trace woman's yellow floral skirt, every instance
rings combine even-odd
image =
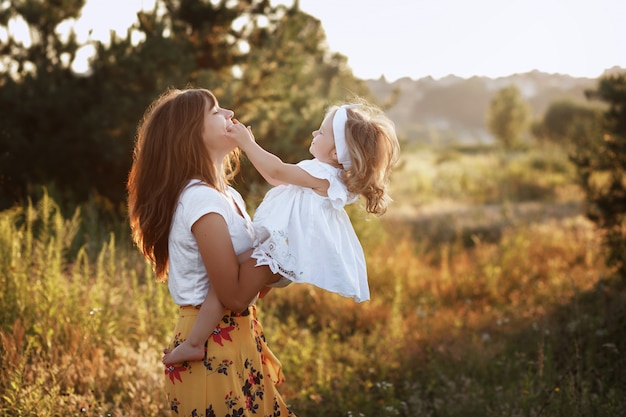
[[[173,415],[178,416],[235,417],[242,416],[294,416],[285,403],[275,387],[284,381],[280,363],[268,347],[260,324],[257,319],[255,306],[251,306],[242,313],[228,312],[214,331],[205,345],[205,355],[202,361],[185,362],[167,367],[165,371],[166,391]],[[184,341],[194,324],[198,310],[192,307],[181,307],[175,331],[175,336],[169,348],[172,349]]]

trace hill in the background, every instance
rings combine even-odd
[[[562,74],[551,74],[538,71],[534,71],[494,79],[476,76],[468,79],[457,77],[452,75],[438,80],[428,77],[415,80],[407,77],[390,83],[383,77],[379,79],[366,81],[374,97],[382,103],[393,102],[386,112],[395,122],[399,135],[410,142],[419,142],[441,144],[453,142],[470,142],[489,143],[493,140],[486,127],[486,117],[489,104],[493,96],[499,89],[515,84],[531,107],[534,119],[540,119],[550,104],[556,100],[569,99],[582,102],[586,101],[584,91],[596,87],[597,79],[591,78],[577,78]],[[625,72],[620,66],[607,70],[604,74]]]

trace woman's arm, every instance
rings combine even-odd
[[[192,232],[195,236],[204,265],[211,280],[211,285],[223,306],[234,311],[243,311],[265,285],[278,279],[267,266],[256,267],[256,260],[252,257],[240,265],[238,259],[235,254],[227,224],[222,216],[216,213],[208,213],[195,222],[192,228]]]
[[[200,360],[204,357],[205,343],[214,330],[219,324],[225,312],[224,307],[218,297],[213,284],[199,309],[197,317],[187,338],[172,350],[165,349],[162,362],[167,366],[188,361],[195,361]],[[250,250],[237,257],[239,264],[247,261],[250,257],[252,250]],[[264,287],[261,291],[263,295],[269,290],[269,287]]]
[[[314,177],[304,170],[294,164],[285,163],[275,155],[265,150],[255,141],[251,130],[240,123],[236,123],[228,129],[233,139],[238,143],[240,148],[245,152],[248,158],[255,167],[271,185],[290,184],[314,189],[319,194],[326,195],[329,185],[327,180]]]

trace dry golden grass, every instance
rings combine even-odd
[[[452,185],[447,185],[447,195],[420,200],[412,207],[411,196],[396,196],[400,211],[379,220],[365,219],[355,211],[351,213],[366,253],[372,299],[363,304],[301,284],[273,291],[259,303],[259,313],[270,345],[282,362],[287,381],[280,389],[299,416],[615,416],[626,411],[625,357],[626,291],[609,279],[611,272],[604,266],[602,249],[596,228],[580,214],[580,201],[551,192],[532,203],[515,199],[489,203],[495,194],[461,197],[454,205],[438,206],[436,201],[453,201]],[[164,285],[157,284],[145,263],[121,234],[105,235],[87,207],[64,219],[55,203],[46,196],[36,206],[0,212],[0,414],[10,416],[84,415],[141,416],[168,415],[163,395],[160,353],[174,324],[175,308]],[[405,166],[396,190],[419,191],[433,180],[409,178],[422,168]],[[459,172],[467,172],[473,161],[456,154]],[[499,178],[505,183],[486,189],[505,190],[512,180],[510,173]],[[484,179],[480,174],[464,187],[475,191]],[[450,172],[449,157],[430,168]],[[545,166],[547,161],[525,156],[527,165]],[[571,188],[563,173],[549,180]],[[488,165],[495,157],[482,155],[475,160]],[[406,207],[419,210],[407,216]]]

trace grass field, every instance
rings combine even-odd
[[[372,300],[361,304],[304,285],[275,290],[259,302],[260,316],[270,345],[283,364],[287,380],[280,390],[298,416],[626,416],[626,290],[604,265],[599,233],[582,214],[582,197],[574,183],[574,171],[559,152],[531,151],[508,156],[489,151],[415,149],[405,153],[402,167],[394,174],[392,191],[396,202],[381,220],[366,218],[356,209],[350,212],[366,253]],[[104,225],[91,204],[81,206],[71,215],[62,215],[57,203],[45,194],[37,202],[0,213],[0,413],[9,416],[168,416],[162,386],[161,351],[174,324],[176,310],[164,285],[155,283],[152,273],[128,241],[125,222]]]

